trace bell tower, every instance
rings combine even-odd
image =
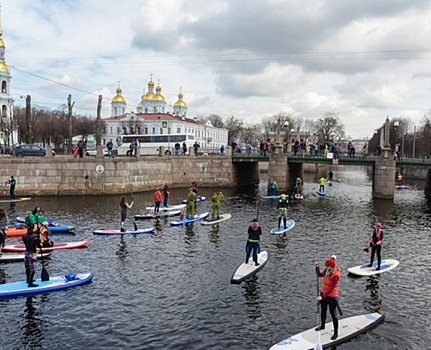
[[[3,36],[1,18],[1,6],[0,8],[0,144],[2,147],[6,145],[12,145],[17,142],[17,135],[16,128],[13,122],[13,98],[10,89],[10,84],[11,78],[10,71],[5,61],[5,46],[3,40]]]

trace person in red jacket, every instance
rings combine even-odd
[[[316,273],[318,277],[323,277],[323,282],[320,294],[317,298],[317,301],[320,302],[321,310],[321,325],[315,329],[317,331],[325,329],[325,326],[328,306],[332,318],[334,331],[331,340],[336,340],[338,337],[338,326],[339,324],[337,315],[338,301],[338,287],[341,275],[340,271],[336,266],[336,258],[334,255],[325,261],[325,268],[323,272],[320,271],[319,264],[320,263],[316,262]]]
[[[160,203],[161,205],[162,199],[162,194],[159,187],[157,189],[154,194],[155,207],[154,210],[155,213],[159,213]]]

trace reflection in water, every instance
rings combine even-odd
[[[38,317],[37,311],[34,305],[32,296],[26,298],[25,308],[24,312],[25,312],[24,318],[26,322],[23,327],[22,344],[28,345],[31,348],[41,348],[41,342],[43,338],[43,333],[41,329],[41,321]]]
[[[379,284],[378,280],[380,275],[372,275],[374,276],[370,276],[367,280],[366,290],[370,291],[370,296],[368,299],[364,300],[363,305],[366,310],[372,312],[378,312],[381,308],[382,300],[380,297],[378,292],[379,288]]]
[[[116,255],[118,256],[120,260],[124,261],[126,257],[128,252],[126,243],[122,234],[121,236],[119,246],[118,251],[117,249]]]
[[[257,274],[243,282],[242,287],[244,290],[245,301],[247,306],[247,313],[251,319],[256,319],[261,317],[260,302],[260,291]]]
[[[210,242],[217,246],[219,245],[220,239],[220,229],[218,224],[214,225],[212,225],[211,229],[210,238]]]
[[[379,218],[379,221],[387,221],[384,219],[388,219],[391,216],[393,208],[393,201],[389,200],[383,199],[372,198],[372,209],[373,207],[372,214],[377,218]]]
[[[5,284],[6,282],[6,278],[7,276],[4,270],[2,269],[4,268],[0,268],[0,284]]]
[[[189,244],[191,243],[195,235],[193,226],[193,222],[192,224],[186,224],[185,227],[185,232],[186,234],[185,239],[184,237],[186,243]]]

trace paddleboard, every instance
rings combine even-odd
[[[231,279],[231,284],[239,284],[243,281],[253,276],[266,265],[269,257],[267,251],[263,251],[258,254],[258,260],[259,266],[255,266],[255,262],[252,260],[251,256],[247,265],[245,262],[241,264],[234,273]]]
[[[173,211],[182,209],[186,207],[186,205],[184,204],[180,204],[178,205],[170,205],[166,207],[164,206],[160,206],[159,211]],[[151,207],[146,207],[145,209],[149,211],[154,211],[155,207],[153,206]]]
[[[279,199],[280,197],[280,195],[262,195],[261,198],[264,199]],[[286,194],[286,198],[290,198],[287,196]]]
[[[42,248],[42,252],[46,252],[56,250],[72,249],[81,248],[85,247],[88,244],[89,240],[81,240],[83,241],[69,242],[54,242],[54,246],[47,248],[49,247]],[[1,247],[1,251],[6,252],[25,252],[25,245],[23,244],[18,244],[16,245],[5,245],[2,249]],[[40,251],[40,248],[37,249]]]
[[[27,232],[27,228],[7,228],[5,231],[7,237],[17,237],[22,236]]]
[[[196,200],[196,202],[202,202],[206,200],[206,197],[204,196],[198,196]],[[184,204],[186,204],[187,200],[185,199],[181,202]]]
[[[31,200],[31,197],[22,197],[24,198],[10,199],[6,199],[0,200],[0,203],[16,203],[20,202],[27,201]]]
[[[232,216],[232,215],[228,213],[226,214],[221,214],[219,217],[219,219],[215,218],[216,219],[206,219],[201,221],[201,224],[204,225],[213,225],[230,219]]]
[[[381,266],[380,270],[376,270],[378,263],[376,260],[373,263],[372,267],[371,267],[367,264],[357,266],[349,268],[348,267],[348,272],[359,276],[369,276],[389,271],[395,268],[399,265],[399,261],[398,260],[390,259],[382,259],[381,264]]]
[[[19,262],[25,261],[24,260],[24,253],[1,253],[0,256],[0,263]],[[43,258],[46,258],[50,256],[52,254],[49,252],[47,253],[42,253],[44,254],[39,253],[37,254],[37,258],[40,259],[43,255]]]
[[[181,219],[170,222],[170,225],[173,226],[178,226],[195,222],[196,221],[202,220],[208,217],[209,216],[209,212],[205,212],[205,213],[199,215],[195,215],[194,218],[188,219],[184,217],[184,219]]]
[[[304,198],[302,194],[295,194],[294,197],[295,200],[303,200]]]
[[[174,210],[170,211],[166,211],[157,213],[151,212],[144,214],[138,214],[134,216],[135,220],[155,219],[162,217],[167,217],[179,215],[181,212],[181,210]]]
[[[322,348],[328,349],[345,342],[375,327],[384,320],[384,315],[377,313],[368,313],[362,315],[354,316],[347,318],[339,319],[339,323],[338,338],[335,340],[331,340],[333,333],[333,326],[332,321],[325,324],[325,329],[320,331]],[[318,330],[317,332],[314,327],[306,331],[297,334],[279,342],[271,347],[270,350],[295,350],[314,349],[318,338]]]
[[[295,221],[293,219],[290,219],[286,220],[286,228],[283,226],[279,227],[275,227],[269,232],[272,234],[281,234],[286,232],[292,229],[295,225]],[[282,224],[284,223],[282,222],[281,222]]]
[[[112,236],[113,235],[125,235],[127,234],[132,235],[145,234],[149,234],[154,233],[155,229],[155,227],[151,227],[153,228],[143,229],[127,229],[124,233],[120,230],[110,229],[101,229],[93,231],[93,234],[96,235]]]
[[[321,192],[320,190],[316,192],[318,193],[317,194],[322,197],[326,196],[326,193],[325,192]]]
[[[76,228],[76,226],[72,226],[72,225],[69,226],[65,225],[61,225],[57,223],[51,223],[53,224],[48,224],[48,228],[51,233],[67,233],[75,230]],[[21,222],[16,222],[14,226],[17,228],[26,228],[26,224]]]
[[[405,185],[398,185],[398,184],[394,186],[398,189],[404,189],[408,187]]]
[[[71,273],[54,277],[50,277],[48,281],[43,282],[38,278],[34,283],[38,285],[37,287],[28,287],[26,281],[13,282],[0,285],[0,299],[15,298],[13,297],[27,296],[44,293],[57,291],[83,285],[89,283],[93,278],[93,273],[87,272],[89,273]]]

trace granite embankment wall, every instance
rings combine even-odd
[[[154,190],[157,186],[162,186],[167,182],[174,188],[189,187],[194,178],[203,187],[231,187],[239,184],[259,182],[258,171],[246,171],[233,164],[230,157],[224,156],[198,157],[178,156],[166,157],[150,156],[134,158],[117,157],[112,159],[99,157],[87,157],[80,159],[64,156],[57,156],[53,157],[29,158],[0,157],[0,184],[5,184],[12,174],[17,181],[16,196],[45,195],[90,195],[127,193]]]

